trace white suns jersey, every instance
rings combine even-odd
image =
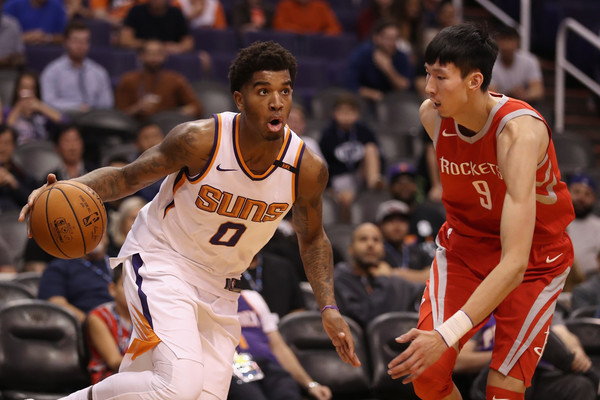
[[[303,141],[286,126],[283,145],[275,163],[262,175],[254,175],[243,162],[239,146],[239,114],[226,112],[214,115],[216,127],[214,145],[204,171],[194,176],[189,176],[186,168],[167,176],[155,198],[141,210],[121,251],[121,257],[138,252],[148,253],[153,251],[153,243],[159,247],[171,249],[205,271],[217,276],[233,276],[241,274],[249,265],[254,255],[269,241],[283,217],[290,211],[295,199],[298,171],[305,147]]]

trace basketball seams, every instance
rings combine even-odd
[[[95,196],[94,196],[87,190],[83,188],[78,185],[68,181],[61,181],[61,184],[63,184],[71,186],[76,188],[80,190],[84,193],[91,199],[93,204],[97,206],[97,210],[102,221],[102,231],[103,233],[106,228],[106,226],[104,218],[104,214],[101,209],[100,206],[104,208],[104,204],[102,199],[94,192]],[[100,204],[98,206],[96,199],[98,200]]]
[[[58,244],[53,234],[48,216],[48,209],[50,198],[51,191],[54,189],[52,186],[46,190],[46,204],[44,209],[45,213],[46,225],[48,229],[50,238],[51,238],[55,246],[59,251],[61,253],[66,257],[69,257],[62,249]]]
[[[81,224],[79,220],[79,217],[71,203],[71,202],[65,192],[61,189],[57,187],[55,187],[55,189],[61,192],[61,193],[64,197],[71,210],[80,232],[84,250],[84,254],[88,254],[87,248],[86,237],[81,226]],[[78,187],[75,185],[71,185],[75,187],[76,187],[81,190],[82,189]]]
[[[41,193],[36,201],[39,207],[33,207],[30,217],[31,234],[38,244],[44,250],[55,257],[69,259],[81,257],[93,249],[101,239],[105,231],[107,223],[107,217],[103,201],[93,190],[85,185],[75,181],[71,182],[59,181],[48,187]],[[63,234],[71,236],[65,243],[59,240]],[[52,192],[55,188],[58,192]],[[68,230],[62,233],[62,229]],[[60,232],[55,230],[60,228]]]

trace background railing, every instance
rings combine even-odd
[[[579,35],[600,50],[600,36],[596,34],[574,19],[570,18],[565,18],[561,23],[557,34],[556,49],[555,95],[555,131],[559,133],[564,131],[565,103],[565,72],[569,73],[595,93],[600,96],[600,84],[586,74],[566,59],[566,50],[567,36],[570,30]]]

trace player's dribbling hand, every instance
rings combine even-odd
[[[388,366],[388,373],[393,379],[408,376],[401,382],[405,384],[411,382],[423,373],[426,369],[437,361],[448,348],[440,334],[435,331],[425,331],[414,328],[407,333],[395,339],[397,342],[402,343],[411,342],[407,349],[398,356],[391,360]]]
[[[335,348],[338,354],[343,361],[351,365],[356,367],[362,364],[355,353],[353,337],[346,322],[337,310],[327,309],[322,314],[323,325]]]
[[[27,203],[21,210],[18,218],[19,222],[24,222],[27,216],[30,212],[33,205],[35,201],[41,192],[48,186],[53,184],[58,180],[54,174],[48,174],[47,179],[47,183],[39,188],[34,190],[28,197]],[[28,224],[28,235],[31,239],[31,230]]]

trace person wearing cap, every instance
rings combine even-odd
[[[582,173],[572,176],[569,180],[569,190],[572,200],[575,213],[575,218],[567,227],[567,231],[572,240],[575,254],[575,261],[583,275],[590,276],[597,273],[596,257],[600,249],[600,217],[596,215],[592,212],[596,201],[596,183],[591,177]]]
[[[445,221],[444,209],[441,203],[436,203],[429,201],[420,201],[419,197],[419,186],[417,180],[417,170],[412,164],[405,162],[400,162],[391,166],[388,171],[389,183],[389,191],[392,198],[406,203],[410,208],[410,233],[416,235],[419,242],[426,242],[431,243],[430,249],[432,256],[435,250],[434,241],[435,236]]]
[[[379,228],[374,223],[363,223],[354,230],[348,252],[350,256],[350,262],[341,262],[337,264],[334,273],[334,290],[336,301],[341,313],[349,317],[365,327],[376,317],[387,312],[396,311],[416,311],[424,288],[424,284],[410,282],[396,275],[389,275],[390,266],[384,261],[385,252],[383,236]]]
[[[434,256],[427,251],[425,242],[418,243],[416,235],[409,233],[411,214],[410,209],[406,203],[396,200],[390,200],[380,204],[377,210],[376,220],[384,238],[385,260],[391,267],[389,274],[399,276],[409,281],[414,282],[425,283],[429,276],[429,268]]]

